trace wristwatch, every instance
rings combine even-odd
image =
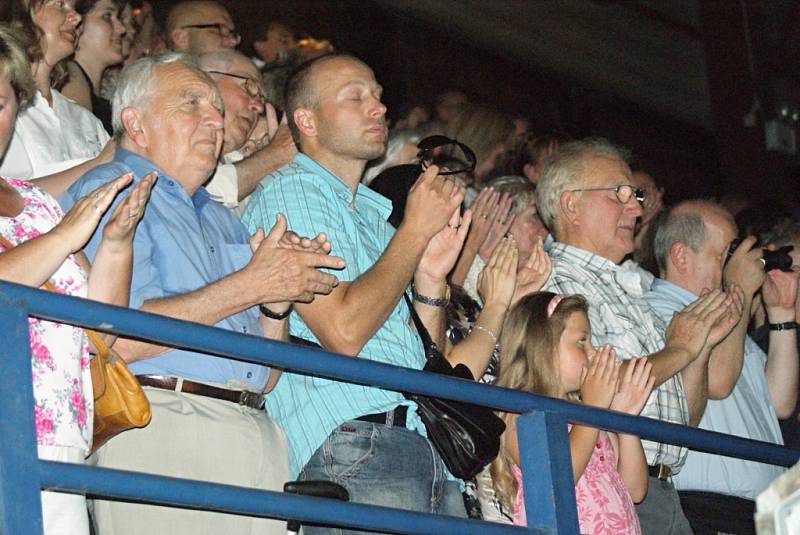
[[[282,320],[288,317],[293,309],[293,304],[285,311],[281,313],[276,313],[272,311],[264,305],[262,303],[259,307],[262,314],[268,318],[275,320]]]
[[[798,327],[798,323],[795,321],[789,321],[791,322],[777,323],[769,323],[768,326],[770,331],[796,330]]]

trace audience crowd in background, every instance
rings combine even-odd
[[[532,132],[530,120],[469,99],[469,87],[443,89],[434,102],[412,101],[388,111],[381,98],[391,92],[362,60],[281,20],[267,20],[246,44],[225,4],[212,0],[185,0],[154,6],[145,0],[7,0],[0,34],[0,279],[38,287],[49,281],[56,291],[267,338],[321,347],[335,353],[417,369],[425,365],[424,339],[432,340],[451,364],[465,366],[475,380],[645,417],[799,448],[797,315],[800,311],[800,203],[778,211],[719,199],[673,199],[642,164],[648,158],[583,132]],[[515,414],[499,413],[506,425],[498,458],[471,481],[456,480],[428,438],[415,404],[402,394],[134,340],[108,337],[143,386],[154,412],[148,427],[122,433],[90,455],[93,406],[89,361],[93,349],[79,328],[30,319],[37,445],[40,457],[279,491],[288,479],[332,481],[346,487],[353,502],[526,525],[520,457]],[[754,534],[755,499],[783,469],[571,424],[569,442],[581,534]],[[45,534],[110,534],[285,533],[285,522],[222,514],[42,492]],[[305,534],[342,532],[321,526],[305,526]]]

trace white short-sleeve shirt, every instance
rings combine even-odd
[[[98,155],[110,137],[99,120],[88,110],[63,96],[56,90],[52,89],[52,108],[39,91],[36,91],[29,106],[20,111],[15,123],[14,131],[5,157],[0,164],[0,176],[29,180],[44,176],[67,169]]]

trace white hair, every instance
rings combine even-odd
[[[414,129],[406,129],[393,132],[388,140],[386,152],[382,157],[370,162],[366,168],[361,182],[367,185],[376,177],[387,168],[403,164],[414,163],[406,161],[400,161],[401,152],[406,144],[416,145],[420,141],[421,137]]]
[[[114,137],[119,140],[125,132],[121,116],[123,110],[128,107],[136,107],[140,108],[146,104],[152,96],[155,90],[155,68],[160,65],[181,62],[197,69],[197,61],[192,55],[179,52],[167,52],[159,55],[142,57],[124,68],[118,77],[112,99],[112,125]]]
[[[540,179],[536,187],[537,209],[541,218],[550,231],[557,235],[557,218],[561,196],[566,191],[570,189],[579,189],[587,182],[587,178],[584,167],[584,157],[592,155],[603,156],[627,162],[629,158],[628,152],[603,138],[593,137],[562,144],[544,166]]]

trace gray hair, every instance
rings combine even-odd
[[[530,205],[536,203],[536,187],[525,177],[513,175],[507,175],[493,179],[487,186],[492,188],[500,194],[508,193],[511,198],[512,203],[511,208],[512,213],[518,215],[525,211]]]
[[[146,105],[155,91],[155,68],[161,65],[180,62],[198,69],[196,59],[191,55],[179,52],[167,52],[162,54],[142,57],[124,68],[117,79],[112,99],[112,125],[114,138],[120,140],[125,132],[121,116],[123,110],[128,107],[136,107],[140,108]]]
[[[762,244],[774,244],[778,247],[782,247],[788,245],[794,245],[794,240],[800,239],[800,221],[789,218],[785,218],[777,223],[770,229],[762,234],[760,237]]]
[[[684,202],[674,207],[664,214],[655,222],[657,226],[653,240],[653,252],[658,268],[662,274],[666,274],[667,262],[672,247],[677,243],[683,243],[697,253],[707,240],[707,229],[702,216],[698,211],[690,212],[679,208],[684,207],[688,203]],[[706,205],[710,206],[714,204],[697,201],[688,201],[699,206]]]
[[[551,232],[556,233],[556,224],[560,201],[562,194],[569,189],[578,189],[586,183],[584,164],[584,158],[591,155],[608,157],[627,163],[629,159],[629,154],[627,150],[617,146],[604,138],[592,137],[580,140],[572,141],[562,144],[545,165],[536,188],[537,206],[540,217]]]

